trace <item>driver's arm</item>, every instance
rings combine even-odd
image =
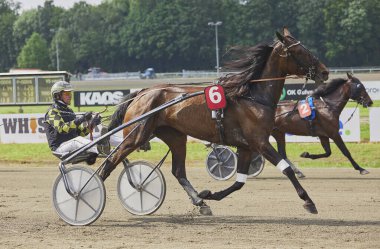
[[[51,125],[59,133],[68,133],[72,131],[72,130],[76,130],[79,136],[86,136],[89,132],[89,130],[87,126],[85,127],[83,122],[78,122],[78,118],[68,122],[64,122],[59,110],[54,108],[50,110],[49,111],[47,115],[47,123]]]

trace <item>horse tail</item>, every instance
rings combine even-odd
[[[137,91],[124,96],[120,102],[124,104],[119,105],[117,109],[112,115],[110,119],[111,120],[109,125],[108,127],[108,131],[109,131],[121,125],[123,122],[125,114],[129,106],[132,101],[131,100],[137,96],[138,92],[139,91]]]

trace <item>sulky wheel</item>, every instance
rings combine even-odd
[[[214,149],[208,154],[206,161],[206,167],[207,171],[211,177],[217,180],[227,180],[235,174],[237,166],[237,156],[230,148],[226,146],[222,146],[219,145],[212,148]]]
[[[93,169],[82,166],[74,166],[67,169],[66,174],[68,184],[73,196],[70,195],[66,190],[62,174],[58,175],[53,185],[52,196],[53,205],[57,213],[62,220],[71,225],[78,226],[89,225],[98,219],[104,210],[106,198],[105,188],[103,182]]]
[[[122,204],[127,210],[129,212],[135,215],[147,215],[153,213],[160,208],[165,198],[166,192],[166,183],[163,175],[159,168],[154,169],[155,165],[145,161],[137,161],[129,163],[123,160],[124,167],[118,179],[117,188],[118,196]],[[128,169],[129,175],[126,172]]]
[[[252,178],[258,176],[262,171],[264,167],[265,162],[265,158],[260,154],[256,152],[254,152],[252,156],[252,159],[249,167],[248,174],[248,178]]]

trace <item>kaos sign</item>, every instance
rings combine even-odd
[[[74,92],[74,106],[97,106],[114,105],[118,103],[123,96],[129,94],[131,90],[118,90],[114,91],[79,91]]]

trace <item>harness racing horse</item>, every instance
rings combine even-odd
[[[215,120],[211,119],[211,111],[207,107],[205,97],[201,95],[191,98],[165,109],[136,126],[127,127],[123,131],[124,136],[130,135],[123,143],[110,162],[106,164],[100,173],[101,178],[105,180],[116,166],[120,162],[136,149],[148,141],[152,135],[159,138],[168,145],[172,154],[172,173],[189,196],[193,204],[200,207],[201,214],[212,214],[209,208],[203,200],[220,200],[239,189],[245,184],[250,163],[253,152],[259,152],[288,177],[294,186],[300,198],[305,201],[304,207],[308,212],[317,213],[316,206],[298,181],[289,165],[269,143],[269,137],[273,128],[276,109],[282,90],[286,76],[291,75],[307,76],[314,80],[327,80],[329,74],[328,69],[299,42],[290,33],[285,27],[282,34],[276,32],[278,40],[271,45],[261,44],[246,50],[246,58],[233,61],[229,64],[229,68],[242,71],[241,72],[224,76],[218,80],[226,92],[228,104],[224,111],[224,144],[237,147],[238,156],[237,175],[236,182],[227,189],[213,193],[208,190],[198,193],[187,179],[185,166],[187,135],[216,144],[222,144]],[[178,85],[158,85],[126,96],[125,100],[132,100],[119,106],[111,118],[110,129],[139,116],[179,96],[205,90],[201,87]],[[260,78],[260,82],[251,82]]]
[[[355,100],[359,104],[363,105],[365,108],[372,105],[373,103],[364,86],[359,79],[347,73],[348,79],[339,78],[333,80],[327,84],[322,84],[310,95],[315,98],[314,102],[315,108],[315,120],[309,121],[301,118],[298,112],[294,112],[294,102],[286,101],[281,101],[278,107],[275,122],[275,127],[272,134],[277,143],[278,151],[286,161],[291,164],[287,159],[285,141],[285,133],[289,133],[294,135],[311,136],[318,136],[321,144],[325,151],[325,154],[311,154],[308,152],[303,152],[300,157],[315,159],[329,157],[331,153],[329,138],[331,138],[340,150],[349,160],[354,168],[364,175],[370,173],[362,168],[356,163],[345,145],[339,132],[339,117],[342,111],[349,99]],[[298,177],[305,176],[299,170]]]

